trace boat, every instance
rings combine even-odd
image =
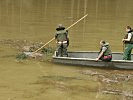
[[[122,69],[133,69],[133,60],[122,60],[123,54],[124,53],[118,52],[114,52],[112,53],[112,57],[113,57],[111,62],[105,62],[100,60],[98,61],[95,60],[98,55],[98,52],[96,51],[75,51],[73,52],[68,52],[68,57],[60,57],[56,56],[56,52],[53,56],[53,62],[56,63],[65,64],[72,65],[87,66],[94,67],[107,68]],[[131,56],[133,59],[133,54]]]

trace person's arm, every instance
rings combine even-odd
[[[124,42],[126,41],[130,41],[132,37],[132,33],[129,33],[128,36],[128,38],[126,39],[121,40]]]
[[[57,44],[57,38],[58,34],[56,33],[55,34],[55,38]]]
[[[104,52],[102,50],[96,59],[97,62],[101,57],[102,57]]]
[[[96,61],[97,61],[102,57],[104,53],[107,49],[106,47],[103,47],[102,50],[96,59]]]
[[[68,38],[68,30],[66,30],[66,35]]]
[[[55,35],[55,39],[57,39],[58,34],[56,32]]]

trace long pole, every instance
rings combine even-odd
[[[76,24],[80,21],[86,17],[87,17],[88,14],[85,15],[74,23],[70,26],[67,28],[65,29],[67,30],[74,26]],[[31,53],[33,54],[37,52],[43,48],[44,47],[55,39],[55,37],[53,38],[41,47],[35,51]]]

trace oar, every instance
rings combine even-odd
[[[33,52],[31,53],[34,54],[36,53],[43,48],[55,39],[55,38],[54,36],[51,40],[46,43],[41,47]],[[85,15],[74,23],[67,28],[65,29],[67,30],[74,26],[76,24],[80,21],[86,17],[87,17],[88,14]]]

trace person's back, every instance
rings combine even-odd
[[[63,41],[67,41],[67,31],[65,30],[60,30],[56,32],[56,38],[58,42],[61,41],[62,42]]]
[[[57,40],[57,52],[58,54],[56,55],[61,56],[67,56],[67,49],[69,41],[68,36],[68,30],[65,30],[65,26],[64,28],[60,23],[57,29],[56,27],[56,29],[57,31],[55,35],[55,39]]]

